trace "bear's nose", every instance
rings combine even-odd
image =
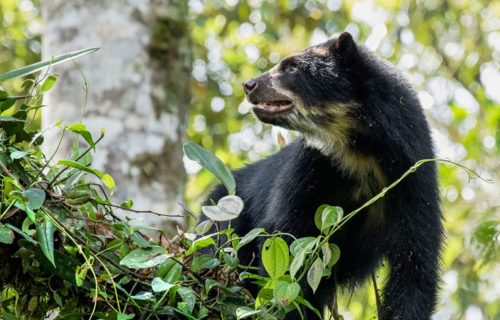
[[[244,81],[242,85],[243,85],[244,90],[246,94],[248,94],[252,91],[257,87],[257,81],[253,79],[245,81]]]

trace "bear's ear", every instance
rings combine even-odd
[[[332,51],[342,58],[346,63],[350,64],[354,62],[357,56],[358,52],[357,46],[353,39],[351,34],[348,32],[342,32],[338,37],[334,43],[332,47]]]

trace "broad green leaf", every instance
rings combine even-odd
[[[188,255],[193,253],[199,250],[200,249],[207,247],[211,245],[215,245],[215,242],[213,238],[209,236],[205,236],[196,240],[192,243],[190,247],[186,253]]]
[[[224,254],[223,258],[226,264],[232,269],[236,269],[238,265],[238,260],[234,257],[230,255],[226,254]]]
[[[37,234],[37,238],[41,249],[44,254],[54,267],[56,267],[54,257],[54,238],[53,240],[54,226],[49,218],[45,218],[43,222],[39,222],[36,226]]]
[[[75,281],[77,286],[80,287],[82,286],[84,282],[87,275],[88,269],[87,265],[82,265],[84,266],[77,266],[76,270],[75,271]]]
[[[6,226],[2,224],[0,224],[0,243],[8,244],[12,244],[14,239],[14,233],[11,229]]]
[[[321,247],[322,255],[323,266],[326,267],[329,263],[331,260],[332,256],[332,252],[328,243],[324,243]]]
[[[156,292],[168,292],[171,288],[175,286],[174,284],[167,282],[166,282],[159,277],[155,277],[152,281],[151,286],[153,291]]]
[[[115,183],[113,178],[111,175],[107,174],[103,174],[101,178],[106,187],[112,192],[113,191],[115,187]]]
[[[56,65],[60,63],[71,59],[75,59],[81,56],[97,51],[100,48],[89,48],[68,53],[54,57],[50,59],[17,69],[1,74],[0,75],[0,81],[3,81],[16,78],[22,77],[36,72],[42,70],[47,67]]]
[[[307,274],[307,282],[314,292],[316,291],[320,283],[323,273],[324,269],[323,264],[320,258],[317,258],[311,266]]]
[[[154,246],[149,248],[139,248],[132,251],[125,256],[120,262],[120,264],[128,267],[133,269],[148,268],[155,266],[164,262],[172,255],[167,253],[163,247],[158,246]]]
[[[27,199],[26,203],[27,207],[31,209],[32,210],[36,210],[42,207],[45,201],[45,196],[46,198],[45,192],[44,190],[36,188],[31,188],[27,190],[25,190],[22,194],[23,198]]]
[[[14,117],[6,116],[0,116],[0,122],[25,122],[25,120],[19,119]]]
[[[26,156],[27,154],[28,156],[28,153],[24,151],[15,151],[10,154],[10,158],[13,160],[20,159]]]
[[[196,297],[193,292],[191,288],[184,287],[180,287],[177,291],[177,292],[181,297],[186,307],[184,311],[189,314],[191,314],[194,308],[196,301]]]
[[[271,278],[275,279],[283,275],[286,271],[288,266],[289,260],[289,250],[288,246],[282,238],[276,237],[274,238],[270,238],[265,241],[262,250],[262,262],[265,269]]]
[[[237,250],[238,250],[245,245],[251,242],[252,241],[261,234],[265,232],[266,231],[262,228],[255,228],[250,231],[242,238],[241,239],[236,249]]]
[[[339,207],[331,206],[327,206],[323,211],[321,217],[321,231],[325,231],[332,226],[333,226],[339,223],[343,216],[343,209]]]
[[[78,123],[79,124],[74,124],[67,127],[69,130],[80,135],[91,147],[95,149],[95,144],[92,137],[91,133],[89,132],[84,124]]]
[[[178,263],[176,262],[172,259],[168,259],[168,260],[160,265],[157,270],[155,276],[160,277],[166,282],[170,283],[174,283],[180,279],[182,272],[182,266]]]
[[[118,313],[117,316],[117,320],[128,320],[133,319],[135,318],[135,314],[131,313],[132,314]]]
[[[284,306],[287,306],[293,302],[300,292],[300,285],[296,283],[289,283],[285,281],[278,281],[273,291],[273,296],[276,302],[277,303]]]
[[[228,221],[237,218],[243,209],[244,205],[240,197],[234,195],[230,195],[222,198],[218,201],[217,205],[213,206],[202,206],[202,211],[206,216],[212,220],[217,221]]]
[[[1,113],[9,109],[13,106],[15,105],[16,101],[15,99],[10,99],[6,98],[6,100],[0,98],[0,113]]]
[[[31,243],[36,245],[38,243],[26,233],[18,228],[10,224],[6,224],[5,226],[15,232],[21,236],[26,240]],[[30,219],[26,219],[26,221],[30,221]],[[24,223],[23,224],[24,226]]]
[[[186,156],[190,159],[199,163],[203,167],[208,170],[212,173],[224,184],[230,195],[233,195],[235,192],[236,184],[233,176],[231,172],[224,164],[221,160],[216,157],[213,153],[206,149],[193,142],[189,141],[183,145],[183,149]]]
[[[139,292],[138,294],[131,296],[132,299],[139,300],[153,300],[155,299],[152,293],[150,292]]]
[[[236,311],[236,315],[238,320],[241,319],[245,319],[255,315],[259,314],[263,312],[263,310],[259,309],[260,310],[255,310],[251,308],[247,307],[239,307]]]
[[[198,272],[202,270],[203,269],[211,269],[219,265],[220,263],[218,259],[214,259],[212,256],[208,255],[196,255],[193,259],[191,266],[191,270],[194,272]]]
[[[303,265],[306,253],[304,250],[300,250],[297,255],[295,255],[290,266],[290,274],[292,278],[295,278],[295,276],[300,269]]]
[[[339,259],[341,254],[340,249],[336,244],[330,243],[329,242],[329,246],[331,253],[331,258],[329,262],[328,263],[328,267],[330,268],[337,263]]]
[[[195,230],[198,235],[203,235],[208,232],[210,231],[210,230],[213,226],[213,222],[210,220],[206,220],[201,222],[197,225],[196,224]]]
[[[128,209],[132,208],[134,203],[133,204],[133,200],[129,199],[128,200],[121,203],[120,206],[121,208]]]
[[[18,208],[26,212],[27,216],[29,217],[31,221],[36,222],[36,216],[34,211],[42,207],[45,201],[45,197],[46,197],[45,193],[42,189],[36,188],[31,188],[24,191],[21,195],[22,199],[17,200],[14,205]]]
[[[293,241],[290,247],[290,251],[292,255],[296,255],[301,251],[305,251],[306,253],[311,252],[314,248],[318,241],[318,239],[314,237],[303,237]]]
[[[315,213],[314,218],[315,225],[321,232],[322,221],[321,223],[322,215],[322,214],[325,208],[329,207],[329,205],[323,204],[318,207]]]
[[[314,308],[311,303],[306,300],[300,296],[297,296],[295,300],[300,304],[304,305],[307,308],[314,312],[316,316],[320,319],[322,319],[322,316],[318,309]]]
[[[289,284],[288,282],[284,281],[278,281],[275,286],[273,290],[273,296],[277,303],[278,302],[279,304],[279,300],[285,297],[287,288]]]
[[[59,165],[64,165],[66,166],[75,168],[85,172],[93,174],[100,178],[103,176],[103,173],[100,171],[81,164],[75,161],[71,160],[60,160],[56,163]]]
[[[50,75],[44,80],[44,81],[41,87],[41,92],[44,93],[50,90],[55,84],[58,78],[58,76],[54,74]]]

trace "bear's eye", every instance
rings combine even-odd
[[[290,64],[285,67],[285,72],[288,73],[294,73],[298,71],[298,70],[297,66],[293,64]]]

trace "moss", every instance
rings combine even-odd
[[[152,92],[152,96],[156,115],[158,116],[163,112],[169,112],[181,115],[182,125],[185,124],[185,115],[187,107],[191,99],[190,84],[191,76],[192,54],[192,44],[190,38],[187,1],[164,5],[156,11],[152,27],[152,34],[148,49],[152,66],[152,70],[156,70],[153,76],[153,85],[156,86]]]

